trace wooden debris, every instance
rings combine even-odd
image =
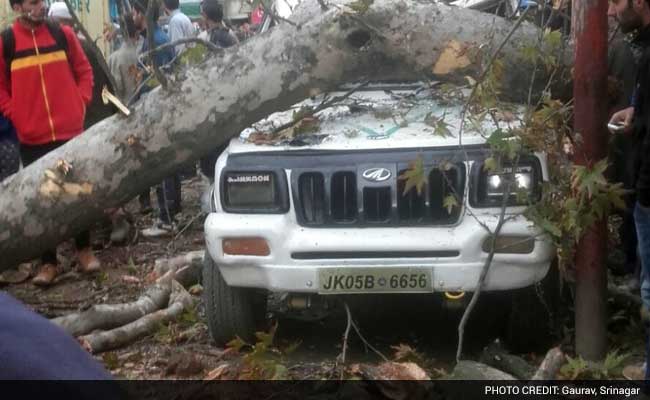
[[[172,281],[172,291],[169,297],[168,307],[146,315],[130,323],[115,329],[96,333],[80,337],[79,339],[83,347],[94,354],[121,347],[143,337],[151,334],[161,327],[160,326],[176,319],[181,315],[183,311],[192,306],[193,302],[191,295],[177,282]]]
[[[532,380],[550,380],[554,379],[565,360],[565,356],[559,347],[555,347],[548,351],[544,359],[535,374],[533,375]]]
[[[171,291],[171,287],[169,282],[162,282],[149,287],[143,295],[135,302],[109,305],[102,304],[93,306],[87,310],[80,313],[76,313],[53,319],[52,322],[62,327],[65,331],[74,336],[84,335],[98,329],[110,329],[124,325],[136,320],[163,307],[168,304]]]

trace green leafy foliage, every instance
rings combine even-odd
[[[285,366],[284,357],[299,348],[300,342],[291,343],[283,351],[273,346],[278,325],[277,323],[272,326],[268,332],[256,332],[256,343],[250,344],[238,337],[232,340],[226,345],[227,351],[238,354],[247,350],[242,357],[242,367],[238,375],[239,379],[250,379],[283,380],[289,378],[287,366]]]
[[[601,362],[587,362],[580,356],[573,358],[567,355],[567,363],[561,367],[560,372],[561,377],[569,380],[584,379],[611,379],[620,375],[622,369],[625,361],[630,357],[627,353],[619,354],[619,350],[615,349],[607,354],[605,359]]]
[[[589,226],[604,218],[616,208],[625,208],[623,197],[627,193],[620,183],[615,184],[608,182],[604,175],[608,165],[606,160],[602,160],[592,166],[571,166],[568,170],[560,171],[556,177],[557,181],[545,184],[541,201],[529,208],[526,215],[549,234],[558,248],[562,259],[571,260],[575,246]]]

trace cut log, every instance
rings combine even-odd
[[[508,353],[497,341],[487,346],[481,355],[480,362],[512,375],[519,379],[530,380],[537,370],[532,366],[522,358]]]
[[[192,306],[193,302],[191,295],[177,282],[172,282],[172,290],[167,308],[156,311],[128,324],[112,330],[100,332],[80,337],[79,340],[84,348],[94,354],[122,347],[155,332],[160,326],[176,319],[182,314],[182,312]]]
[[[548,351],[544,359],[540,365],[538,369],[532,378],[532,380],[553,380],[557,374],[563,364],[565,360],[565,356],[558,346]]]
[[[98,329],[103,330],[110,329],[127,324],[164,307],[169,303],[171,288],[170,281],[164,281],[149,287],[143,295],[141,295],[137,301],[129,303],[108,305],[96,305],[80,313],[76,313],[53,319],[52,322],[58,325],[71,335],[76,336],[84,335]]]
[[[284,110],[314,93],[333,90],[342,83],[362,79],[418,80],[427,79],[466,82],[466,75],[477,76],[476,63],[468,62],[466,49],[479,47],[489,54],[502,42],[513,26],[513,22],[488,14],[438,3],[413,0],[376,0],[361,12],[345,6],[357,0],[337,1],[337,6],[323,11],[316,0],[305,0],[295,14],[292,24],[280,24],[270,31],[223,52],[171,79],[168,90],[154,89],[135,105],[130,117],[116,115],[94,125],[83,134],[0,183],[0,271],[33,258],[87,228],[102,217],[105,209],[119,206],[137,195],[143,188],[155,185],[182,165],[205,155],[248,126],[275,111]],[[522,61],[523,47],[537,45],[538,28],[524,23],[501,52],[503,64],[501,92],[513,98],[525,99],[528,94],[531,67]],[[540,83],[546,81],[539,70]]]

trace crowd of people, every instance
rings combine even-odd
[[[120,29],[123,33],[120,47],[109,55],[106,63],[109,71],[101,68],[98,58],[103,56],[81,35],[74,31],[73,17],[64,2],[52,3],[48,8],[43,0],[8,0],[17,17],[13,24],[2,33],[0,68],[0,103],[0,180],[31,164],[76,136],[89,127],[114,113],[113,107],[103,103],[101,94],[104,87],[114,93],[125,104],[131,104],[138,100],[150,87],[140,84],[148,78],[148,62],[167,70],[174,69],[179,55],[191,44],[182,42],[175,46],[163,47],[148,57],[143,57],[149,50],[147,19],[148,0],[132,0],[130,13],[122,15]],[[239,39],[223,24],[223,8],[218,0],[203,0],[201,8],[203,32],[199,33],[194,24],[179,8],[179,0],[164,0],[162,8],[168,17],[167,33],[158,24],[160,9],[154,8],[154,21],[153,42],[155,47],[197,36],[220,47],[229,47],[237,43]],[[152,227],[142,230],[143,236],[154,237],[169,234],[174,229],[176,216],[181,210],[181,174],[175,172],[155,187],[157,202],[157,216]],[[84,231],[75,237],[78,270],[85,273],[93,273],[101,270],[101,262],[92,252],[89,231]],[[55,248],[41,255],[40,269],[32,281],[35,285],[50,286],[61,272]],[[112,227],[110,239],[114,244],[126,240],[131,228],[122,209],[109,211]],[[210,177],[220,149],[201,161],[201,170]],[[150,190],[146,189],[139,197],[141,212],[151,213]],[[107,75],[112,75],[113,88]]]

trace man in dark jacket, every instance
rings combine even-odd
[[[650,325],[650,270],[650,136],[647,131],[650,126],[650,5],[647,0],[610,0],[609,4],[608,15],[615,18],[619,23],[622,33],[628,33],[637,32],[634,39],[631,43],[631,50],[640,54],[634,92],[631,106],[614,114],[610,120],[611,124],[622,125],[622,131],[626,134],[634,134],[634,139],[636,150],[634,168],[635,175],[636,201],[634,212],[634,218],[639,245],[639,254],[642,266],[641,298],[643,303],[641,312],[646,328]],[[629,370],[626,376],[637,379],[650,379],[650,371],[645,365],[640,367],[635,371]],[[646,366],[650,357],[650,345],[646,355]]]
[[[42,0],[8,0],[17,17],[14,23],[2,36],[0,67],[0,112],[9,118],[15,126],[20,144],[20,154],[24,167],[29,165],[83,132],[86,108],[92,99],[93,79],[91,67],[73,30],[66,26],[60,27],[45,20],[46,7]],[[97,272],[101,265],[90,247],[90,236],[88,230],[75,238],[79,271],[84,272]],[[32,283],[39,285],[50,285],[60,272],[55,248],[42,255],[42,267]],[[7,53],[13,53],[12,59],[5,60]]]

